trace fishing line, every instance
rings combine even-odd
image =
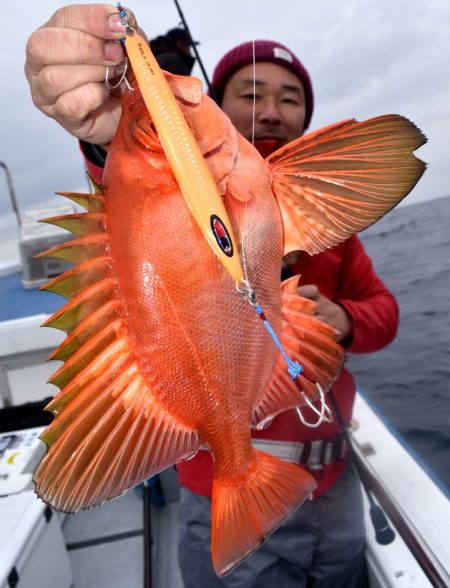
[[[256,108],[256,65],[255,46],[255,42],[256,41],[252,40],[252,52],[253,74],[253,87],[252,110],[252,123],[251,144],[254,145],[255,139],[255,130]],[[245,280],[248,282],[248,276],[246,260],[245,241],[250,230],[245,230],[245,227],[247,227],[248,211],[248,202],[246,199],[243,218],[243,225],[244,229],[241,233],[242,245],[242,259],[244,275]]]
[[[252,40],[252,50],[253,72],[253,93],[252,116],[252,138],[251,142],[254,146],[255,136],[255,130],[256,108],[256,67],[255,46],[255,42],[256,41]]]
[[[242,250],[242,261],[244,277],[245,281],[248,282],[248,276],[246,260],[246,255],[245,242],[250,231],[247,227],[248,211],[248,202],[246,199],[242,223],[243,229],[241,232]],[[252,52],[253,74],[253,85],[252,108],[252,121],[251,144],[254,145],[255,139],[255,129],[256,107],[256,68],[255,45],[255,41],[252,39]]]
[[[324,395],[319,383],[315,382],[322,404],[322,410],[318,412],[307,397],[299,378],[304,369],[299,363],[290,359],[264,314],[262,307],[258,304],[256,294],[244,273],[237,248],[232,245],[235,241],[230,221],[219,191],[193,135],[156,59],[144,38],[137,33],[129,24],[128,14],[118,2],[119,18],[126,27],[125,47],[139,87],[150,115],[153,120],[167,158],[183,195],[209,244],[235,282],[237,289],[256,311],[286,361],[289,373],[300,394],[300,398],[319,415],[317,423],[309,423],[302,417],[302,421],[306,426],[317,427],[327,418]],[[254,103],[256,100],[255,50],[253,41],[254,83]],[[167,132],[173,128],[177,128],[177,134]],[[245,265],[244,240],[242,251]],[[199,184],[203,190],[198,189]]]
[[[241,232],[242,244],[242,256],[244,275],[246,283],[247,291],[241,292],[255,310],[262,320],[265,327],[286,362],[289,375],[297,388],[301,397],[305,403],[318,417],[316,422],[310,422],[306,420],[301,411],[300,407],[296,408],[297,413],[303,425],[312,428],[316,428],[324,422],[332,422],[332,414],[326,403],[324,393],[322,388],[318,382],[311,382],[318,389],[320,404],[320,410],[313,404],[304,391],[299,378],[303,371],[303,367],[297,362],[290,359],[273,329],[266,317],[261,306],[256,302],[256,295],[249,284],[245,256],[246,256],[244,244],[249,231],[244,235],[244,231]],[[253,90],[252,111],[252,125],[251,142],[254,146],[255,138],[256,106],[256,66],[255,41],[252,39]],[[244,214],[244,218],[246,217],[248,202],[246,201]],[[304,373],[303,376],[310,381]]]

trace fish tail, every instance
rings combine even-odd
[[[254,458],[246,471],[231,479],[225,476],[215,476],[213,482],[212,505],[212,527],[211,546],[213,566],[217,575],[221,577],[229,573],[246,557],[251,553],[295,510],[303,503],[316,487],[316,483],[313,477],[299,467],[268,454],[254,450]]]

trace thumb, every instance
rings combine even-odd
[[[305,284],[307,285],[302,285],[298,287],[297,291],[300,296],[304,297],[317,302],[319,299],[320,294],[317,286],[313,284]]]

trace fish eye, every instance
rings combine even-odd
[[[161,147],[156,130],[146,109],[132,120],[130,127],[130,135],[138,144],[149,150],[161,151]]]

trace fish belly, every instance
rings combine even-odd
[[[139,189],[131,190],[125,198],[119,186],[107,185],[106,208],[107,227],[119,298],[124,302],[126,327],[141,373],[160,402],[185,425],[195,428],[203,441],[209,443],[216,454],[233,452],[236,448],[223,449],[224,432],[236,442],[231,445],[250,447],[250,418],[252,406],[268,382],[277,356],[276,349],[253,308],[239,295],[232,281],[205,241],[179,191],[175,186],[162,194],[152,185],[143,186],[140,182]],[[280,293],[279,274],[281,239],[278,214],[273,197],[248,203],[233,202],[229,212],[239,240],[243,239],[244,253],[243,264],[260,300],[276,331],[280,329]]]

